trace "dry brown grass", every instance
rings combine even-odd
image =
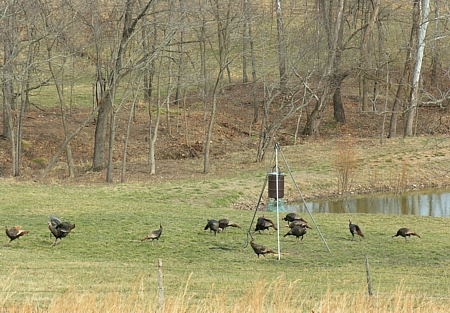
[[[338,194],[344,194],[350,191],[352,182],[357,169],[357,162],[358,156],[357,152],[354,147],[354,139],[351,137],[345,137],[338,141],[335,147],[335,151],[334,166],[337,176],[337,190]]]
[[[288,283],[281,277],[272,282],[266,282],[256,281],[249,284],[245,293],[230,305],[226,305],[227,301],[226,294],[216,292],[213,285],[205,297],[200,301],[196,295],[187,293],[189,280],[177,295],[166,296],[163,307],[159,308],[157,295],[144,290],[143,285],[137,286],[135,292],[125,295],[118,293],[85,293],[81,294],[74,291],[68,291],[65,295],[55,297],[45,307],[41,307],[36,304],[37,295],[31,295],[24,303],[12,303],[8,301],[9,295],[12,291],[3,289],[0,295],[1,312],[29,313],[34,312],[121,312],[199,312],[225,312],[229,313],[276,312],[319,312],[324,313],[353,312],[357,313],[364,312],[427,313],[448,312],[448,301],[410,293],[400,284],[394,294],[377,294],[370,298],[362,285],[361,291],[355,294],[327,291],[320,295],[314,295],[309,293],[306,285],[304,293],[298,295],[296,285],[302,284],[301,279]]]

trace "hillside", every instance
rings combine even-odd
[[[128,149],[126,182],[147,182],[203,178],[203,144],[206,122],[202,103],[195,96],[187,99],[185,109],[172,106],[170,119],[171,135],[168,135],[167,115],[162,115],[156,146],[157,173],[153,177],[149,173],[147,161],[149,134],[149,120],[147,108],[143,104],[139,105],[136,114],[136,120],[131,127],[131,138]],[[268,160],[262,163],[255,163],[258,143],[259,123],[251,125],[253,110],[250,87],[236,86],[226,91],[219,99],[212,145],[211,172],[207,175],[224,176],[265,171]],[[332,105],[328,109],[328,114],[321,128],[321,137],[314,141],[300,136],[307,115],[303,113],[300,122],[300,130],[297,145],[293,146],[293,138],[297,124],[298,115],[287,121],[278,132],[276,140],[282,148],[291,151],[299,151],[303,154],[313,153],[315,157],[332,162],[333,157],[329,152],[336,142],[351,142],[358,151],[359,158],[364,158],[364,149],[379,146],[376,150],[385,149],[387,155],[395,142],[402,142],[402,138],[396,139],[385,139],[380,145],[380,137],[383,118],[383,114],[373,113],[360,114],[356,97],[343,92],[347,124],[338,126],[333,120]],[[31,106],[24,121],[22,170],[20,180],[26,181],[31,180],[38,181],[42,171],[63,142],[64,137],[59,109]],[[105,172],[95,173],[89,171],[93,150],[93,137],[96,125],[92,120],[71,143],[71,147],[76,167],[76,177],[69,180],[64,154],[43,182],[78,183],[100,183],[105,181]],[[446,137],[450,131],[450,116],[448,110],[437,107],[421,107],[418,112],[417,137],[432,140],[443,137],[442,142],[433,149],[432,144],[427,147],[424,158],[409,158],[407,166],[414,166],[427,161],[428,148],[436,155],[437,148],[441,149],[438,156],[445,161],[449,157]],[[126,127],[129,112],[128,108],[118,115],[117,121],[119,126],[117,131],[114,161],[114,181],[120,183],[120,171]],[[9,178],[11,171],[10,144],[9,140],[0,140],[0,177]],[[75,106],[67,117],[72,131],[88,116],[90,109]],[[423,186],[447,184],[447,175],[440,179],[436,176],[436,181],[423,181]],[[293,168],[297,170],[307,164],[306,160],[291,159]],[[332,192],[329,182],[321,191],[311,192],[311,196]],[[385,134],[389,125],[389,114],[385,121]],[[321,147],[329,147],[321,152],[314,152]],[[410,171],[409,177],[414,179],[414,172]],[[404,124],[400,117],[399,127]],[[418,165],[422,169],[426,167]]]

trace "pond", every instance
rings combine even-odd
[[[311,213],[360,213],[383,214],[397,214],[438,217],[450,217],[450,189],[431,189],[398,193],[367,195],[362,196],[346,197],[330,200],[306,202],[306,204]],[[308,213],[303,203],[290,203],[284,205],[284,211],[289,212],[297,212]]]

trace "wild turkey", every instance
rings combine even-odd
[[[288,225],[285,226],[288,227],[292,229],[293,228],[297,226],[299,226],[307,228],[312,229],[308,224],[300,220],[295,220]]]
[[[305,227],[300,226],[296,226],[287,233],[282,237],[291,236],[291,235],[296,237],[297,244],[299,241],[300,236],[301,238],[301,242],[299,243],[302,243],[303,237],[306,234],[307,230]]]
[[[50,246],[58,245],[62,238],[66,237],[75,227],[75,224],[72,224],[68,222],[62,222],[58,217],[54,216],[50,216],[50,220],[47,224],[49,229],[55,238],[55,242]],[[58,243],[58,239],[60,240]]]
[[[364,237],[364,236],[359,226],[355,224],[354,223],[353,225],[351,220],[349,220],[349,228],[350,232],[352,235],[352,242],[354,239],[354,235],[357,234],[362,237]]]
[[[288,222],[292,222],[297,220],[299,221],[303,221],[301,222],[307,223],[303,218],[295,213],[289,213],[282,219]]]
[[[263,255],[266,259],[265,254],[271,253],[274,253],[274,251],[266,247],[266,246],[254,243],[254,239],[252,236],[251,243],[250,241],[251,246],[256,254],[257,254],[259,260],[259,256],[262,255]]]
[[[221,219],[217,222],[219,223],[219,228],[223,229],[221,230],[226,230],[227,227],[231,227],[240,228],[237,224],[227,219]]]
[[[254,233],[257,231],[263,231],[267,229],[267,230],[271,227],[275,230],[277,230],[277,228],[273,222],[269,219],[265,218],[264,215],[263,216],[258,218],[255,229]]]
[[[205,230],[210,229],[210,233],[212,231],[214,231],[214,235],[216,236],[216,233],[222,231],[222,228],[220,228],[219,223],[217,220],[209,220],[208,219],[207,224],[204,229]]]
[[[399,236],[401,236],[405,238],[405,242],[407,242],[407,237],[414,236],[418,236],[416,237],[421,238],[417,233],[408,228],[401,228],[397,231],[396,235],[393,235],[392,238]]]
[[[152,247],[153,245],[153,241],[156,240],[158,241],[162,233],[163,229],[161,222],[160,224],[160,228],[156,230],[154,230],[148,235],[145,238],[141,239],[141,242],[148,240],[152,240]]]
[[[14,240],[20,237],[29,233],[31,231],[25,230],[21,230],[21,226],[19,225],[18,225],[8,229],[8,226],[5,226],[5,231],[10,240],[6,245],[7,245],[13,241]]]

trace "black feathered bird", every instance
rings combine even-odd
[[[50,216],[50,220],[47,224],[49,229],[51,233],[55,237],[55,241],[52,245],[52,246],[56,245],[60,242],[62,238],[66,237],[75,227],[75,224],[72,224],[68,222],[62,222],[58,217],[54,216]],[[58,243],[58,239],[60,240]]]
[[[397,231],[396,235],[393,235],[392,238],[399,236],[401,236],[405,238],[405,242],[407,241],[407,237],[414,236],[418,236],[416,237],[421,238],[417,233],[408,228],[401,228]]]
[[[290,228],[291,228],[291,229],[297,226],[299,226],[307,228],[312,229],[307,223],[300,220],[294,220],[294,221],[290,223],[287,225],[285,226]]]
[[[220,228],[219,223],[217,220],[208,220],[206,225],[204,229],[205,230],[210,229],[210,233],[212,231],[214,231],[214,235],[216,236],[216,233],[222,231],[222,228]]]
[[[297,244],[298,242],[302,243],[303,237],[306,233],[307,231],[306,227],[299,226],[295,226],[287,233],[282,237],[291,236],[291,235],[296,237]],[[301,238],[301,241],[299,241],[299,238]]]
[[[266,258],[265,255],[266,254],[270,253],[274,253],[274,251],[270,249],[263,245],[254,243],[254,238],[252,237],[250,244],[256,254],[257,254],[259,260],[259,256],[262,255]]]
[[[221,219],[217,222],[219,223],[219,228],[223,229],[221,230],[226,230],[227,227],[231,227],[240,228],[237,224],[227,219]]]
[[[148,240],[152,240],[152,247],[153,245],[153,241],[156,240],[158,241],[162,233],[163,229],[161,222],[160,225],[159,229],[154,230],[148,235],[142,239],[141,238],[141,242]]]
[[[302,217],[295,213],[289,213],[282,219],[288,222],[299,221],[303,221],[301,222],[307,223]]]
[[[277,230],[277,228],[273,222],[269,219],[265,218],[264,215],[261,217],[259,217],[256,224],[254,233],[257,231],[262,231],[267,230],[271,227],[275,230]]]
[[[362,237],[364,237],[364,236],[359,226],[355,224],[354,223],[353,225],[351,220],[349,220],[349,228],[350,232],[352,235],[352,240],[354,240],[354,235],[356,234]]]
[[[25,230],[21,230],[21,226],[19,225],[18,225],[8,229],[8,226],[5,226],[5,230],[6,234],[10,240],[6,245],[7,245],[13,241],[14,240],[24,235],[29,233],[31,231]]]

